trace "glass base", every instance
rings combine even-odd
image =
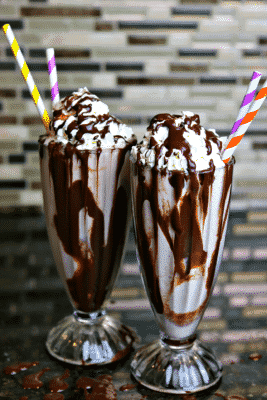
[[[59,360],[72,364],[85,366],[96,365],[101,365],[117,361],[125,356],[131,349],[134,339],[134,332],[129,328],[122,324],[116,319],[107,315],[105,311],[101,311],[92,313],[87,313],[76,311],[70,316],[68,316],[61,320],[56,327],[52,328],[48,335],[46,343],[47,350],[51,355]]]
[[[222,365],[215,357],[213,353],[202,344],[199,340],[189,341],[182,344],[175,345],[173,340],[171,344],[167,344],[164,340],[159,339],[139,349],[135,355],[131,363],[131,371],[135,379],[144,386],[156,391],[175,394],[191,393],[204,390],[216,384],[222,376]]]

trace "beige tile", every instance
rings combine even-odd
[[[242,310],[242,313],[243,317],[248,318],[266,318],[267,316],[267,310],[266,306],[260,307],[253,306],[255,307],[250,306],[252,307],[246,307],[246,308]]]
[[[225,330],[227,327],[227,323],[225,320],[219,319],[220,320],[215,319],[217,320],[206,320],[204,321],[202,320],[199,325],[199,330]]]
[[[231,277],[231,281],[236,282],[263,282],[267,280],[267,273],[266,271],[256,272],[246,272],[242,271],[244,272],[238,272],[232,273]]]
[[[29,136],[29,132],[27,127],[25,127],[17,125],[7,125],[3,126],[0,126],[0,145],[3,141],[7,142],[10,141],[14,141],[18,140],[19,142],[23,140],[27,140]]]
[[[89,46],[92,48],[99,46],[103,47],[108,46],[114,46],[119,47],[126,46],[126,34],[123,32],[106,32],[108,33],[98,32],[93,33],[85,30],[81,30],[79,31],[74,31],[63,33],[61,32],[57,34],[55,33],[47,33],[42,36],[42,44],[45,46],[69,46],[73,47],[77,46],[81,47],[81,37],[84,46]]]
[[[14,5],[10,5],[1,3],[1,16],[6,16],[4,17],[11,16],[14,18],[19,17],[19,8]]]
[[[23,33],[16,33],[16,37],[19,42],[20,43],[25,45],[28,44],[32,46],[35,45],[40,45],[42,42],[42,37],[40,32],[40,35],[36,33],[27,33],[21,32]]]
[[[71,30],[71,23],[69,19],[67,18],[62,19],[56,18],[51,18],[35,17],[31,20],[30,17],[28,21],[29,29],[33,34],[35,30],[40,31],[43,33],[42,31],[49,31],[51,32],[58,31],[62,32]]]
[[[20,192],[12,190],[10,191],[11,190],[5,191],[7,190],[1,190],[0,193],[0,206],[8,206],[13,205],[11,206],[19,205],[20,203]]]
[[[9,113],[13,113],[17,114],[18,113],[24,112],[26,111],[26,107],[25,102],[19,101],[5,101],[6,107],[6,111]]]
[[[35,168],[31,168],[25,167],[23,169],[23,178],[27,180],[28,181],[40,181],[40,171],[39,166]]]

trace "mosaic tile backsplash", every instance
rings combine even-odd
[[[150,119],[158,112],[177,113],[183,109],[199,113],[202,125],[207,128],[215,128],[220,135],[228,135],[235,120],[253,70],[262,72],[262,83],[267,77],[267,3],[263,1],[245,1],[187,0],[107,1],[69,0],[18,0],[13,2],[0,0],[0,25],[10,22],[47,108],[51,114],[50,94],[45,49],[54,46],[58,72],[60,93],[62,97],[85,85],[108,104],[111,112],[132,128],[140,139],[143,135]],[[57,273],[47,237],[42,206],[37,139],[44,129],[4,34],[0,32],[0,263],[1,271],[0,286],[1,322],[2,334],[17,342],[22,336],[41,337],[61,318],[71,312],[71,307]],[[263,349],[267,339],[266,327],[267,307],[267,138],[266,131],[267,103],[266,100],[235,153],[236,160],[230,217],[221,271],[210,303],[199,329],[201,339],[220,347],[222,363],[238,362],[247,353]],[[136,329],[145,342],[157,337],[158,333],[141,280],[135,254],[133,231],[131,231],[125,260],[109,306],[112,312]]]
[[[85,85],[108,104],[112,113],[131,126],[140,139],[152,116],[160,112],[176,113],[182,110],[190,110],[200,114],[202,125],[208,128],[216,128],[220,134],[227,135],[235,120],[253,70],[262,72],[262,83],[266,77],[267,31],[266,19],[267,15],[267,2],[259,1],[248,2],[244,1],[189,0],[147,1],[93,1],[81,0],[75,3],[69,0],[20,0],[13,2],[0,0],[0,25],[10,22],[47,108],[51,114],[50,92],[45,49],[54,46],[57,64],[60,93],[62,97]],[[0,35],[0,206],[19,205],[42,205],[38,159],[38,137],[44,130],[34,105],[5,36],[1,30]],[[236,152],[235,185],[236,193],[265,199],[267,182],[264,174],[267,148],[265,119],[267,114],[266,101]]]

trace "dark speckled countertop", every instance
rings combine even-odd
[[[244,234],[251,223],[251,210],[231,210],[221,271],[207,310],[198,330],[198,337],[217,354],[224,366],[223,378],[213,390],[193,395],[163,395],[144,388],[139,385],[129,387],[129,390],[120,390],[123,385],[136,384],[130,374],[130,362],[135,350],[118,363],[102,368],[83,368],[61,363],[51,357],[45,349],[45,341],[48,332],[55,323],[73,311],[57,274],[47,237],[43,212],[38,208],[4,208],[0,213],[0,262],[1,266],[0,285],[0,325],[1,329],[0,346],[0,399],[11,400],[29,400],[92,399],[97,398],[88,390],[86,398],[83,389],[77,388],[76,383],[81,376],[88,376],[94,379],[102,375],[110,375],[118,398],[127,400],[184,398],[190,400],[199,399],[252,400],[267,399],[267,278],[266,265],[267,253],[266,236],[259,234]],[[110,312],[135,330],[142,340],[135,348],[158,337],[158,329],[147,301],[138,270],[134,245],[133,232],[131,231],[124,263],[112,295]],[[68,386],[58,397],[44,397],[50,393],[49,382],[55,377],[63,374],[67,368],[71,375],[64,380]],[[38,372],[49,367],[40,378],[44,385],[38,389],[23,389],[24,376]],[[40,363],[14,375],[6,375],[3,368],[22,362],[37,362]],[[257,210],[257,219],[266,215],[266,210]]]

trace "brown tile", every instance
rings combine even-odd
[[[15,116],[0,116],[0,125],[9,124],[17,124],[17,117]]]
[[[204,72],[208,72],[208,65],[203,65],[183,64],[179,64],[171,63],[170,66],[170,71],[173,72],[199,72],[203,73]]]
[[[37,125],[35,124],[41,125],[42,123],[42,121],[40,117],[36,116],[27,116],[23,118],[23,124],[26,125]]]
[[[258,40],[258,44],[261,45],[267,45],[267,37],[266,36],[264,37],[259,37]]]
[[[34,190],[40,190],[42,189],[41,182],[32,182],[31,185],[31,189]]]
[[[55,57],[58,58],[85,58],[90,57],[91,53],[91,51],[86,49],[55,49]]]
[[[12,89],[0,89],[0,97],[12,98],[16,97],[16,91]]]
[[[165,45],[167,42],[167,38],[164,36],[138,36],[130,35],[127,40],[129,45]]]
[[[28,17],[97,17],[101,16],[101,12],[99,8],[72,7],[54,7],[56,8],[48,7],[21,7],[21,16]]]
[[[95,26],[95,30],[98,31],[111,31],[113,30],[113,26],[112,23],[106,22],[97,22]]]
[[[164,78],[143,77],[139,78],[133,77],[118,77],[117,80],[118,85],[192,85],[196,82],[194,78],[184,78],[168,77]]]
[[[2,156],[0,154],[0,164],[4,163],[2,162],[4,161]]]

